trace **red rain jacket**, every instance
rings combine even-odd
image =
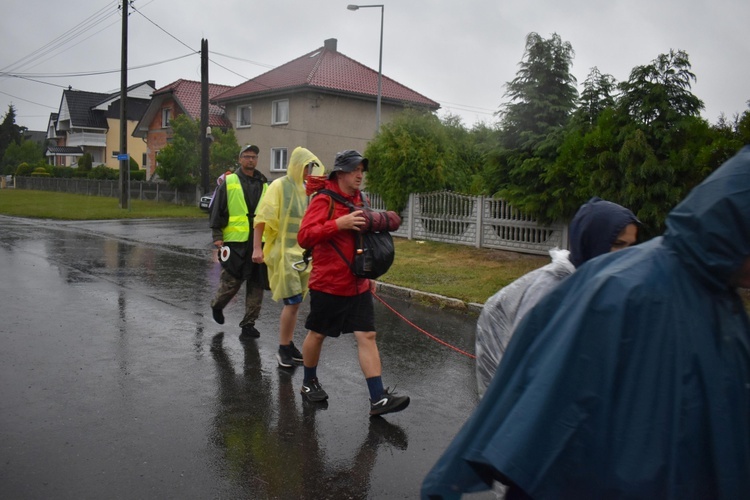
[[[355,233],[350,230],[339,231],[334,219],[351,213],[348,207],[333,200],[325,194],[318,194],[313,197],[302,220],[298,234],[298,241],[301,247],[307,249],[312,248],[312,269],[309,281],[309,289],[340,296],[353,296],[369,291],[370,280],[355,277],[346,264],[330,243],[332,241],[350,262],[355,252]],[[362,206],[361,195],[359,191],[352,197],[343,193],[335,180],[326,180],[324,187],[341,195],[357,206]],[[330,205],[333,204],[333,212],[329,218]]]

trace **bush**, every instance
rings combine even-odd
[[[51,177],[50,173],[43,167],[36,167],[31,174],[32,177]]]
[[[54,177],[63,178],[70,178],[74,176],[75,170],[70,167],[62,166],[54,166],[51,173]]]
[[[111,169],[104,165],[100,165],[93,168],[88,174],[88,178],[92,179],[105,180],[119,180],[119,169]]]
[[[136,171],[131,171],[130,174],[130,180],[133,181],[145,181],[146,179],[146,171],[144,170],[138,170]]]
[[[33,171],[33,167],[24,162],[17,167],[15,174],[17,176],[29,176]]]
[[[131,156],[129,158],[129,169],[132,171],[138,171],[139,169],[139,165],[135,159]]]
[[[81,171],[88,172],[92,170],[93,159],[91,153],[84,153],[82,157],[78,160],[78,169]]]

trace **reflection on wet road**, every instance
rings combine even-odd
[[[221,327],[211,322],[208,304],[218,282],[219,267],[211,251],[206,221],[50,222],[0,217],[0,460],[0,496],[4,498],[155,497],[212,498],[417,498],[420,482],[477,402],[472,360],[435,343],[414,330],[376,302],[378,341],[384,368],[384,383],[412,397],[411,407],[401,413],[370,420],[367,389],[358,364],[354,339],[349,336],[327,340],[318,373],[330,397],[328,407],[308,406],[298,394],[303,372],[278,369],[274,357],[280,308],[267,294],[258,326],[262,338],[243,346],[237,339],[243,304],[235,300],[226,308],[227,323]],[[424,329],[472,353],[474,318],[425,308],[384,297],[391,305]],[[294,340],[300,346],[305,333],[299,324]],[[301,324],[307,313],[307,300],[300,311]]]

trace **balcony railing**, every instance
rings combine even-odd
[[[95,132],[82,132],[74,133],[70,132],[67,137],[66,145],[74,147],[77,146],[106,147],[106,133],[104,132],[99,133]]]

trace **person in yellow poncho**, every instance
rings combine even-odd
[[[254,221],[254,242],[252,260],[256,263],[266,262],[272,297],[275,301],[283,300],[284,305],[280,319],[280,344],[276,356],[279,366],[285,368],[292,368],[295,361],[302,363],[302,353],[294,346],[293,335],[297,320],[299,306],[308,290],[307,286],[310,270],[298,271],[292,265],[302,260],[303,250],[296,241],[299,226],[308,204],[308,199],[305,188],[305,181],[309,175],[320,176],[324,174],[325,168],[317,157],[305,148],[297,147],[291,155],[286,175],[273,181],[269,187],[257,209]]]

